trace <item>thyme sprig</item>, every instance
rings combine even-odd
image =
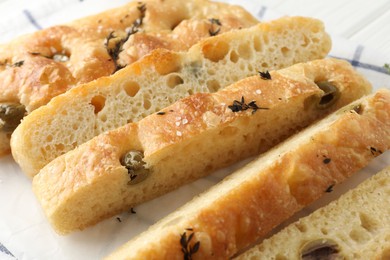
[[[241,101],[234,100],[232,105],[231,105],[227,107],[233,111],[231,112],[235,112],[244,111],[248,109],[252,109],[252,114],[254,114],[258,109],[262,109],[267,110],[270,108],[264,108],[257,106],[256,101],[252,101],[247,104],[246,105],[245,100],[243,96],[241,97]]]
[[[199,250],[200,246],[200,241],[195,242],[191,247],[190,242],[191,241],[194,235],[193,229],[187,229],[187,231],[191,231],[192,232],[187,238],[187,232],[184,232],[184,233],[180,235],[180,243],[182,248],[181,251],[183,252],[184,256],[184,260],[192,260],[192,255],[196,253]]]
[[[130,36],[138,32],[139,32],[140,28],[143,24],[143,19],[145,18],[146,8],[146,4],[139,2],[137,8],[140,13],[140,16],[133,23],[131,27],[127,30],[126,31],[126,35],[118,40],[113,31],[106,37],[105,43],[104,43],[108,53],[114,63],[115,67],[114,73],[119,70],[125,67],[126,67],[126,65],[122,65],[118,63],[119,55],[123,50],[123,46],[126,41],[130,38]],[[115,43],[110,43],[115,40]]]
[[[220,19],[212,18],[210,19],[209,20],[211,24],[211,29],[210,27],[209,32],[210,36],[214,36],[218,34],[220,32],[222,24],[219,20]],[[216,28],[215,30],[214,25],[218,26],[217,30]]]

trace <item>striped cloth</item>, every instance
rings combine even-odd
[[[220,180],[229,173],[221,171],[169,194],[160,199],[138,207],[136,217],[119,227],[117,221],[108,220],[97,228],[93,228],[64,238],[53,233],[42,213],[37,207],[36,202],[33,198],[30,181],[25,178],[10,157],[0,159],[0,203],[1,207],[0,212],[0,259],[99,259],[127,240],[144,229],[149,225],[192,198]],[[60,0],[12,1],[0,2],[0,43],[6,42],[18,35],[30,32],[56,24],[63,23],[80,17],[124,4],[128,0]],[[390,62],[390,56],[368,49],[363,46],[333,35],[333,46],[330,56],[347,60],[369,79],[376,89],[390,85],[390,73],[383,65]],[[390,164],[390,154],[386,153],[365,169],[353,183],[342,185],[334,191],[329,199],[334,199],[347,189]],[[262,6],[251,0],[219,0],[242,5],[261,20],[269,20],[281,16],[269,10],[266,6]],[[306,209],[302,214],[307,214],[325,202],[321,202]],[[131,217],[127,215],[120,215],[121,223]],[[34,206],[30,211],[29,204]],[[18,209],[23,206],[23,210]]]

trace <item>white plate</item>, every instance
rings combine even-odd
[[[137,214],[125,213],[102,222],[95,226],[81,232],[76,232],[67,236],[59,236],[52,230],[31,190],[31,181],[23,174],[10,156],[0,159],[0,242],[18,259],[100,259],[147,228],[155,222],[190,200],[194,196],[212,186],[235,169],[246,162],[242,162],[231,167],[217,172],[207,177],[154,200],[134,208]],[[390,57],[364,48],[360,46],[333,36],[333,48],[330,55],[349,60],[371,81],[375,89],[390,85],[390,77],[382,67],[385,62],[390,62]],[[335,187],[334,192],[328,194],[319,201],[298,214],[292,219],[306,215],[316,208],[327,203],[373,174],[390,164],[390,153],[385,153],[375,160],[366,168],[344,183]],[[279,16],[270,10],[251,1],[230,0],[225,2],[238,2],[249,10],[267,20]],[[77,10],[77,16],[83,16],[89,8],[75,8],[77,2],[68,8],[64,7],[59,13],[59,17],[70,10]],[[121,0],[112,1],[112,6],[118,5]],[[86,1],[83,5],[92,5],[92,2]]]

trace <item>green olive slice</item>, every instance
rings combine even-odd
[[[10,132],[14,131],[16,127],[20,124],[21,119],[25,116],[26,112],[25,108],[22,104],[16,103],[0,103],[0,127],[1,131],[6,132]]]
[[[318,108],[323,109],[327,108],[334,104],[339,98],[340,97],[340,93],[337,87],[327,81],[322,81],[316,83],[319,88],[324,91],[324,93],[321,97],[317,105]]]
[[[146,163],[143,160],[144,156],[142,151],[134,150],[129,150],[121,159],[121,163],[128,171],[129,177],[130,175],[130,180],[127,184],[132,185],[137,184],[143,181],[149,176],[150,170],[150,169],[146,167]]]

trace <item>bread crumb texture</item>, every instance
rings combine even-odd
[[[279,260],[304,259],[390,259],[390,168],[387,168],[364,182],[356,188],[348,192],[339,199],[320,209],[307,217],[303,218],[289,226],[272,237],[265,240],[259,245],[245,253],[236,259],[270,259]]]
[[[256,74],[260,71],[279,69],[301,62],[324,57],[328,53],[331,44],[321,22],[314,19],[299,17],[286,17],[273,21],[260,24],[250,28],[229,32],[209,38],[194,46],[188,52],[176,53],[160,49],[119,71],[111,77],[104,77],[85,85],[74,88],[66,93],[53,99],[48,105],[36,110],[24,119],[13,135],[12,152],[15,159],[25,173],[30,176],[35,175],[42,167],[55,158],[89,140],[99,134],[139,120],[146,116],[154,113],[182,98],[195,93],[204,92],[212,93],[243,78]]]

